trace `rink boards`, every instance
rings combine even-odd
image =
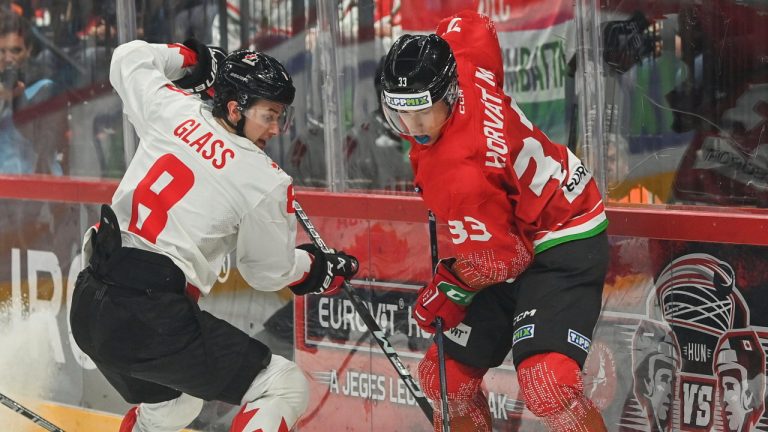
[[[645,430],[663,417],[674,430],[697,431],[722,430],[726,421],[718,363],[732,347],[750,346],[731,358],[751,375],[753,399],[760,400],[744,418],[747,430],[766,430],[765,397],[765,367],[768,273],[764,222],[745,214],[737,218],[724,215],[698,216],[640,211],[633,214],[610,209],[611,263],[604,290],[604,311],[590,344],[592,351],[585,368],[585,389],[612,424],[622,431]],[[0,302],[6,306],[2,319],[33,316],[16,336],[2,341],[0,384],[30,391],[24,398],[47,400],[55,409],[45,412],[54,421],[116,421],[127,407],[71,341],[66,318],[71,300],[71,284],[79,266],[80,233],[96,219],[97,204],[56,201],[42,196],[35,200],[3,199],[5,227],[0,250],[4,257],[0,269]],[[363,266],[353,282],[386,335],[412,372],[430,340],[408,317],[417,290],[431,275],[426,211],[415,198],[299,193],[300,201],[327,243],[358,256]],[[349,431],[395,430],[429,431],[427,421],[344,297],[304,297],[295,302],[296,359],[311,380],[311,406],[299,430],[324,431],[330,426]],[[262,329],[264,321],[287,300],[279,295],[265,296],[248,288],[237,275],[237,269],[230,266],[204,306],[254,335]],[[503,366],[488,373],[485,384],[496,430],[538,430],[535,421],[523,407],[512,364],[508,358]],[[670,377],[667,396],[652,404],[642,391],[648,360],[666,354]],[[209,403],[195,427],[224,427],[231,408]],[[671,274],[700,274],[706,284],[668,283]],[[451,255],[450,236],[443,225],[439,226],[441,256]],[[713,266],[732,276],[729,281],[714,278]],[[715,309],[689,300],[706,295]],[[75,424],[67,430],[101,430]],[[714,242],[702,243],[696,238],[710,238]],[[109,199],[96,193],[92,200]]]

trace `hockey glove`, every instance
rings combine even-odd
[[[413,313],[413,317],[421,329],[433,334],[435,318],[440,317],[443,321],[443,329],[447,330],[457,326],[463,319],[466,313],[466,309],[477,291],[469,287],[451,272],[451,267],[455,259],[448,259],[439,261],[434,277],[431,282],[419,291]]]
[[[199,94],[204,97],[208,96],[212,96],[209,92],[214,83],[219,66],[223,61],[227,54],[218,47],[207,46],[195,39],[188,39],[182,44],[187,48],[195,53],[197,58],[196,62],[190,69],[187,75],[173,82],[175,86],[184,90],[194,93]]]
[[[288,287],[297,295],[303,295],[311,293],[321,293],[327,295],[333,295],[339,292],[344,281],[358,272],[358,260],[353,256],[345,254],[343,251],[328,253],[323,252],[313,244],[302,244],[296,248],[307,251],[313,258],[312,265],[308,274],[302,281]]]
[[[643,14],[637,11],[627,20],[610,21],[603,23],[603,58],[609,67],[619,74],[623,74],[636,64],[640,63],[645,57],[655,53],[658,36],[652,30],[651,24]]]

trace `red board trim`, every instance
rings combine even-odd
[[[661,206],[629,206],[609,205],[607,211],[610,223],[609,235],[643,237],[662,239],[768,246],[768,210],[745,208]],[[422,223],[427,221],[426,209],[419,197],[413,196],[348,193],[331,193],[327,191],[297,188],[297,198],[309,215],[313,217],[330,217]],[[12,176],[0,175],[0,199],[11,199],[95,204],[109,202],[118,184],[118,180],[100,180],[84,178],[35,175]]]

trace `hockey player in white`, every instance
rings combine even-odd
[[[253,289],[273,291],[289,286],[296,295],[334,292],[357,271],[357,259],[342,252],[325,254],[310,244],[295,247],[296,230],[291,179],[263,151],[267,141],[287,127],[295,91],[289,74],[277,60],[262,53],[242,49],[228,55],[191,39],[183,44],[159,45],[136,40],[118,47],[112,58],[110,79],[141,142],[112,200],[112,206],[102,206],[100,223],[86,232],[83,255],[89,266],[78,276],[70,317],[74,339],[126,401],[137,405],[126,414],[119,432],[167,432],[183,430],[199,414],[204,400],[218,400],[243,406],[231,425],[234,432],[286,432],[293,427],[308,405],[308,385],[303,373],[293,362],[271,353],[268,347],[221,319],[199,309],[196,297],[208,294],[225,257],[236,249],[238,270]],[[213,108],[201,100],[213,94]]]

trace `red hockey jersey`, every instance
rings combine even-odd
[[[501,55],[494,26],[488,18],[474,12],[466,11],[444,20],[438,26],[437,33],[449,43],[457,60],[460,97],[452,115],[444,127],[440,138],[431,146],[413,145],[410,155],[415,175],[415,182],[422,192],[423,199],[440,221],[447,222],[457,254],[455,268],[469,285],[479,288],[516,277],[529,265],[533,254],[568,241],[591,237],[605,230],[607,223],[601,195],[590,172],[578,158],[564,146],[553,142],[525,117],[512,99],[504,94]]]

